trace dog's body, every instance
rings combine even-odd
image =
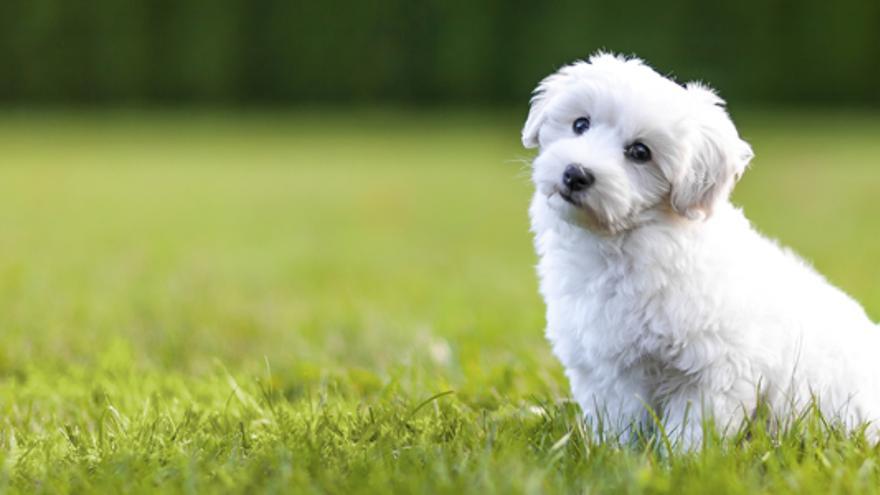
[[[530,211],[539,259],[540,288],[547,305],[547,336],[565,368],[576,399],[593,425],[618,434],[651,422],[650,410],[662,416],[667,431],[693,446],[701,438],[703,421],[712,418],[719,429],[728,431],[754,412],[758,400],[765,400],[777,417],[799,411],[815,400],[824,414],[851,428],[880,418],[880,331],[855,301],[825,280],[797,256],[758,234],[727,196],[751,158],[751,148],[740,139],[719,98],[702,85],[677,86],[638,61],[600,54],[548,77],[537,90],[523,134],[524,145],[541,147],[532,172],[536,188]]]

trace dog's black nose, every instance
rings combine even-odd
[[[572,191],[580,191],[589,188],[595,181],[594,175],[589,171],[577,164],[569,164],[566,168],[563,175],[563,184]]]

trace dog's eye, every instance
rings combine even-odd
[[[576,119],[573,123],[572,128],[576,135],[580,135],[587,131],[590,127],[590,119],[587,117],[581,117]]]
[[[624,149],[624,155],[636,162],[641,163],[648,162],[651,158],[651,151],[647,146],[640,142],[635,142]]]

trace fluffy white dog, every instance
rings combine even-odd
[[[540,289],[547,305],[547,335],[570,380],[574,395],[592,426],[623,435],[636,426],[651,426],[650,410],[662,417],[667,432],[692,447],[700,443],[703,425],[712,421],[720,431],[735,429],[763,401],[779,417],[802,409],[815,400],[824,415],[852,429],[870,421],[869,433],[876,436],[880,410],[880,331],[857,302],[828,282],[799,257],[756,232],[740,210],[729,203],[729,193],[753,156],[750,146],[740,138],[719,97],[702,83],[679,85],[655,72],[640,60],[601,53],[568,66],[543,80],[535,91],[521,138],[526,147],[540,149],[533,163],[534,196],[529,211],[539,258]]]

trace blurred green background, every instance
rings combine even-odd
[[[551,2],[434,0],[315,1],[301,0],[4,0],[0,5],[0,98],[10,103],[55,102],[86,104],[204,103],[230,105],[370,102],[520,104],[539,78],[561,65],[601,48],[639,55],[658,67],[685,80],[705,79],[722,88],[725,96],[741,101],[795,104],[880,104],[880,2],[873,0],[748,0],[707,4],[700,0],[671,0],[660,2],[565,0]]]

